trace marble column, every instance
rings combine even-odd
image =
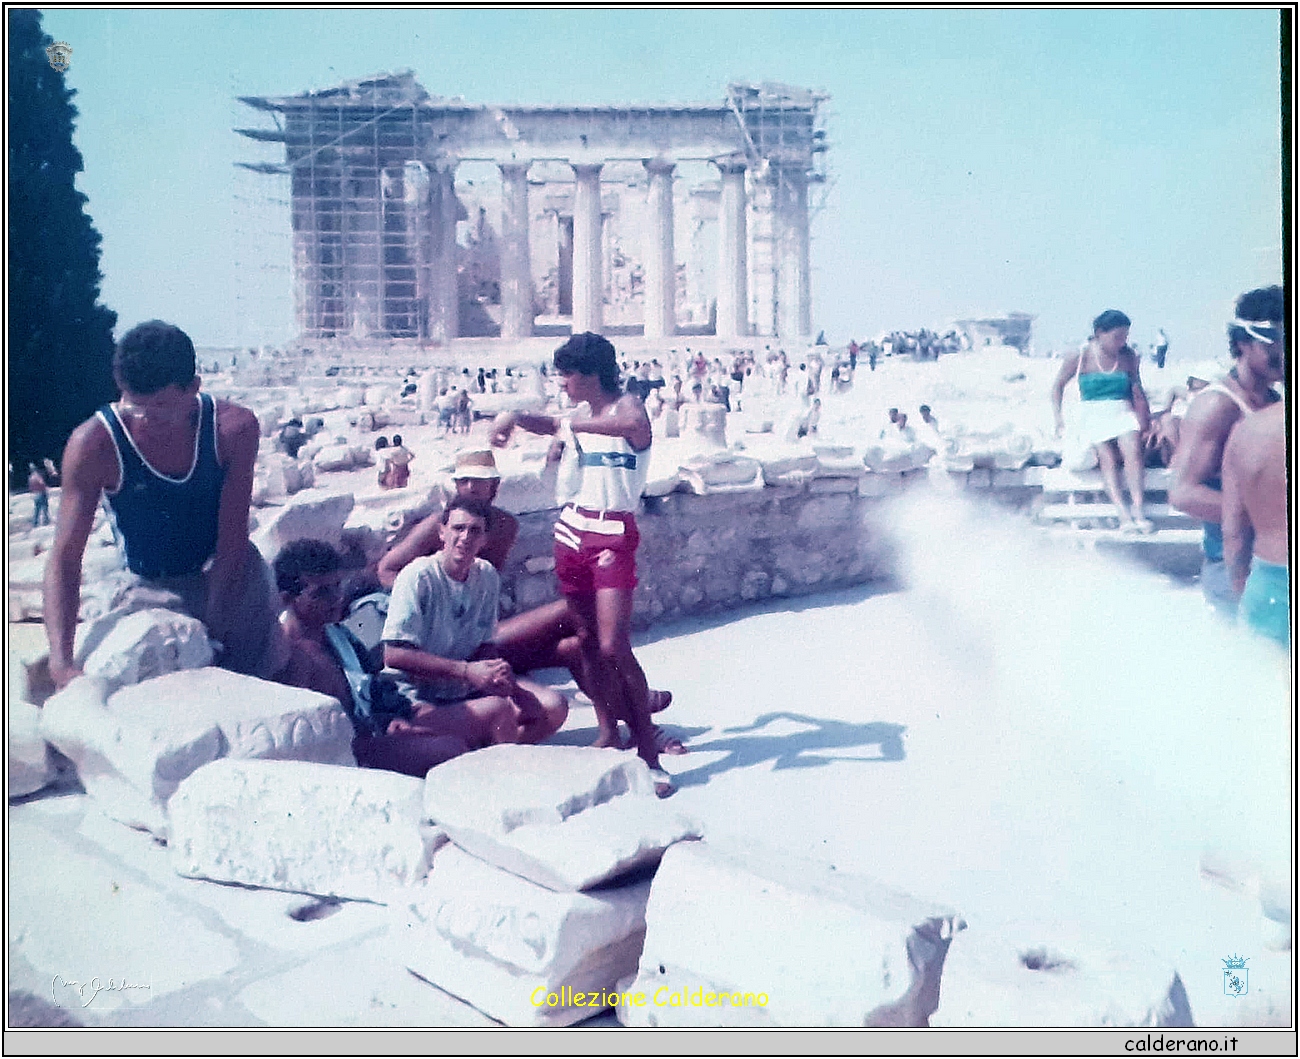
[[[645,291],[644,336],[658,338],[676,334],[676,270],[673,231],[673,162],[648,160],[644,163],[648,176],[648,228],[643,252]]]
[[[745,179],[745,163],[718,163],[722,178],[722,192],[719,213],[720,250],[716,334],[728,338],[739,338],[749,335],[747,237]]]
[[[812,336],[811,305],[810,225],[808,202],[808,182],[806,173],[796,172],[792,177],[791,210],[790,223],[792,232],[791,247],[792,296],[797,314],[795,320],[798,336]]]
[[[588,331],[600,333],[603,325],[603,295],[602,224],[600,177],[602,164],[572,166],[577,180],[574,204],[574,243],[572,332],[577,333]]]
[[[458,204],[455,193],[455,164],[436,170],[432,181],[436,200],[436,220],[430,304],[430,334],[435,341],[445,343],[459,336],[459,321],[458,257],[456,235]]]
[[[501,287],[502,314],[501,333],[504,338],[523,338],[533,334],[533,292],[529,238],[529,196],[527,175],[529,162],[500,164],[503,188],[502,226]]]

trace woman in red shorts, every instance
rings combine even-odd
[[[644,406],[637,396],[619,393],[619,373],[614,347],[602,336],[588,332],[574,335],[554,353],[554,363],[564,390],[577,411],[569,418],[510,412],[499,415],[489,438],[494,447],[506,445],[515,426],[537,434],[556,436],[576,454],[579,480],[570,502],[564,507],[555,526],[556,571],[562,593],[581,635],[585,666],[608,709],[596,709],[600,731],[597,746],[620,746],[618,720],[627,722],[638,753],[654,772],[660,795],[672,792],[671,783],[659,765],[659,753],[685,753],[685,747],[652,724],[646,677],[631,649],[632,592],[637,584],[634,558],[639,539],[635,515],[646,480],[652,431]]]

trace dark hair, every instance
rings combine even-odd
[[[386,436],[379,436],[375,442],[375,448],[377,451],[388,447],[389,443]]]
[[[303,578],[307,576],[316,576],[333,573],[341,569],[342,559],[337,550],[330,543],[315,539],[299,538],[285,545],[276,557],[273,566],[278,590],[296,597],[306,587]]]
[[[441,518],[441,524],[445,526],[448,522],[450,514],[455,510],[463,510],[471,515],[482,519],[486,525],[490,519],[490,504],[470,497],[455,495],[444,507]]]
[[[1093,335],[1114,330],[1118,328],[1131,326],[1131,319],[1120,310],[1108,309],[1095,318],[1093,322]]]
[[[919,410],[922,414],[929,413],[931,410],[930,406],[924,404],[919,406]]]
[[[118,341],[113,358],[113,371],[120,388],[135,394],[146,395],[157,393],[173,384],[183,388],[189,386],[196,376],[196,358],[193,343],[187,334],[173,325],[157,320],[152,320],[135,326]]]
[[[603,390],[610,394],[619,394],[619,368],[614,347],[605,337],[591,332],[583,332],[572,336],[554,352],[554,366],[557,371],[598,376]]]
[[[1268,321],[1280,324],[1285,318],[1285,308],[1283,292],[1281,286],[1271,286],[1266,288],[1257,288],[1242,295],[1237,301],[1235,307],[1235,318],[1245,321],[1256,322]],[[1253,340],[1251,335],[1245,329],[1229,324],[1228,333],[1231,357],[1236,358],[1240,356],[1239,343]]]
[[[394,434],[392,441],[392,446],[402,446],[402,439],[400,434]]]

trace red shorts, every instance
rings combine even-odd
[[[600,589],[612,588],[630,591],[636,587],[635,554],[640,539],[634,516],[628,512],[595,512],[570,505],[565,508],[556,524],[554,553],[560,590],[563,596],[590,596]],[[600,532],[609,528],[622,532]]]

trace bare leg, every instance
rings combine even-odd
[[[621,748],[622,744],[618,729],[618,719],[625,714],[622,683],[603,661],[600,650],[594,597],[572,597],[567,600],[572,619],[581,631],[578,637],[584,675],[590,689],[586,692],[593,702],[598,725],[598,736],[593,746]]]
[[[1144,530],[1150,530],[1150,525],[1145,518],[1144,509],[1144,475],[1145,469],[1140,436],[1135,430],[1118,437],[1118,445],[1123,457],[1124,471],[1131,498],[1134,521]]]
[[[353,749],[359,765],[363,767],[388,770],[423,778],[430,769],[467,751],[469,747],[462,739],[452,736],[438,736],[422,735],[416,731],[375,737],[361,736],[354,740]]]
[[[552,689],[518,677],[511,699],[518,711],[518,733],[517,742],[533,744],[538,743],[552,735],[563,725],[568,713],[568,703],[564,696]]]
[[[643,671],[632,650],[630,639],[632,594],[630,590],[603,587],[595,592],[595,609],[600,663],[614,674],[615,682],[621,684],[622,718],[628,723],[638,754],[653,769],[659,769],[658,755],[661,751],[674,754],[687,752],[681,742],[667,737],[652,721],[649,700],[649,688]]]
[[[426,736],[450,736],[460,739],[473,749],[506,742],[516,742],[519,732],[518,711],[510,699],[500,696],[488,696],[459,702],[437,704],[420,702],[414,703],[413,716],[409,719],[396,719],[389,723],[388,735],[411,734]]]
[[[1099,455],[1100,467],[1106,491],[1119,514],[1122,528],[1132,521],[1120,487],[1118,467],[1117,468],[1118,453],[1114,441],[1108,440],[1095,445]]]

